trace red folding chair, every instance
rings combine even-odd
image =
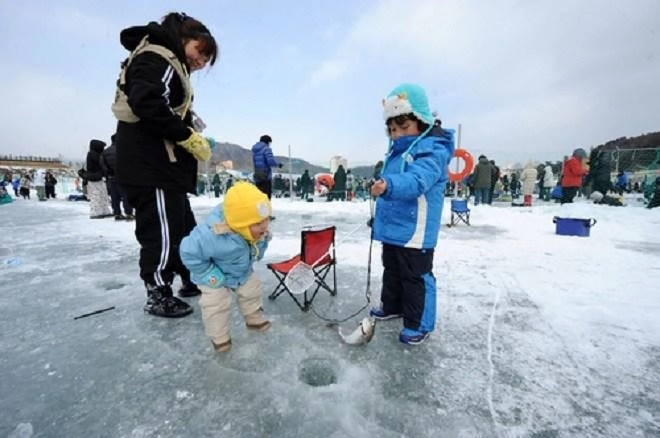
[[[268,298],[272,301],[285,292],[290,296],[302,311],[308,311],[319,290],[324,289],[329,292],[332,297],[337,294],[336,272],[335,237],[336,226],[327,226],[323,227],[306,227],[301,232],[301,253],[287,260],[266,264],[278,280],[278,284]],[[286,276],[293,268],[301,262],[313,267],[314,284],[303,293],[303,303],[289,290],[285,283]],[[327,276],[332,273],[332,287],[328,284]]]

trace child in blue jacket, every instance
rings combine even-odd
[[[381,306],[371,309],[370,313],[375,319],[384,320],[403,317],[403,328],[398,339],[403,343],[414,345],[424,342],[435,328],[436,310],[436,281],[432,271],[434,250],[437,242],[444,199],[444,191],[448,178],[448,165],[454,150],[454,139],[453,130],[442,129],[440,123],[431,113],[424,88],[414,84],[402,84],[394,89],[383,102],[385,123],[390,140],[380,178],[372,185],[371,195],[377,197],[373,226],[373,239],[382,242],[382,261],[384,269],[382,279]]]
[[[262,295],[263,285],[253,270],[253,262],[262,259],[267,248],[270,237],[269,229],[271,210],[271,205],[268,197],[252,184],[247,182],[237,182],[227,192],[223,204],[214,208],[204,224],[198,224],[187,237],[182,240],[180,247],[181,260],[190,271],[192,281],[197,284],[202,293],[200,303],[205,331],[212,343],[215,351],[224,352],[231,350],[230,323],[230,310],[232,292],[236,293],[238,306],[245,320],[247,328],[258,331],[267,331],[272,324],[263,316],[262,305]]]

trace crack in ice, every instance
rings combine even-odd
[[[496,435],[499,436],[497,432],[499,424],[497,420],[497,414],[494,407],[492,398],[493,394],[493,390],[494,366],[492,358],[492,339],[495,322],[495,316],[500,297],[500,289],[495,286],[495,295],[489,318],[489,321],[487,337],[487,359],[489,367],[489,372],[487,388],[487,399],[490,415],[494,425]]]

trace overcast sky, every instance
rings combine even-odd
[[[400,82],[417,82],[427,89],[432,106],[448,128],[462,124],[462,146],[476,155],[483,153],[501,163],[530,160],[557,160],[577,147],[588,147],[616,138],[660,130],[660,0],[550,0],[524,1],[430,0],[352,1],[346,0],[190,1],[183,10],[207,24],[222,47],[220,59],[213,68],[193,74],[196,108],[209,127],[206,133],[218,139],[249,147],[264,133],[272,135],[274,153],[285,155],[290,144],[293,155],[326,166],[333,155],[343,155],[351,165],[373,163],[382,157],[387,145],[381,113],[381,100]],[[4,55],[0,75],[3,90],[0,111],[0,154],[24,154],[84,158],[90,138],[108,139],[117,125],[110,111],[120,62],[128,55],[117,39],[122,28],[160,19],[166,12],[182,10],[183,1],[121,1],[27,0],[23,2],[0,1],[0,49]]]

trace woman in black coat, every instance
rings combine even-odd
[[[140,275],[147,288],[147,303],[143,310],[154,315],[168,317],[181,317],[192,313],[192,308],[186,303],[173,296],[171,285],[175,274],[181,274],[183,287],[178,293],[182,296],[192,296],[200,293],[179,257],[179,244],[196,224],[186,193],[195,193],[198,161],[207,161],[211,155],[210,142],[193,129],[191,72],[215,63],[218,51],[216,42],[207,27],[197,20],[184,14],[170,12],[160,23],[152,22],[144,26],[125,28],[120,35],[121,44],[132,53],[122,65],[113,111],[118,121],[116,134],[117,156],[116,176],[135,212],[136,224],[135,234],[140,244]]]

